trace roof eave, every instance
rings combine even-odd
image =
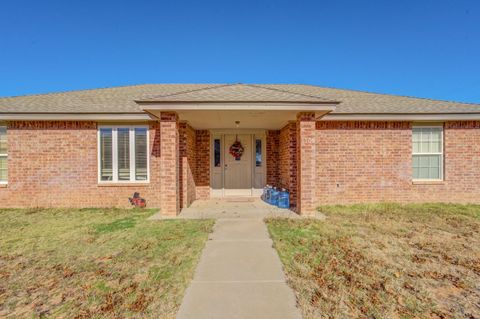
[[[152,110],[171,111],[198,110],[212,110],[219,111],[223,110],[227,111],[232,110],[243,110],[247,111],[252,110],[257,110],[302,111],[326,111],[330,112],[335,110],[337,105],[341,102],[333,101],[327,101],[311,102],[313,101],[291,102],[265,101],[225,101],[195,102],[191,101],[185,102],[177,102],[137,101],[144,111]]]
[[[326,121],[436,121],[471,120],[480,120],[480,112],[469,112],[455,113],[450,113],[328,113],[319,120]]]
[[[72,120],[85,121],[148,121],[156,118],[152,115],[146,112],[130,113],[42,113],[8,112],[0,113],[0,121],[26,121],[30,120],[39,121],[68,121]]]

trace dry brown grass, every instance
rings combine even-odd
[[[0,210],[0,318],[174,318],[180,304],[184,291],[190,280],[204,244],[213,225],[213,221],[190,221],[174,220],[154,222],[145,219],[155,212],[150,210],[100,209],[85,209],[79,210],[67,209]]]
[[[267,220],[269,230],[286,270],[290,285],[296,292],[298,303],[306,318],[480,318],[480,206],[433,204],[411,205],[379,204],[381,205],[329,206],[319,208],[328,217],[325,221],[272,219]]]

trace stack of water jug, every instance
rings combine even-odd
[[[280,208],[288,208],[290,207],[289,198],[289,193],[286,189],[282,188],[281,190],[278,190],[277,187],[273,187],[269,185],[268,185],[263,189],[262,199],[266,202],[272,205],[274,205]]]

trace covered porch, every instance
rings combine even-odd
[[[220,88],[202,90],[208,91],[208,96],[198,101],[198,93],[193,92],[166,97],[153,97],[147,100],[137,101],[143,109],[159,120],[160,131],[159,137],[161,164],[162,215],[177,215],[198,200],[241,198],[259,198],[266,184],[287,189],[290,194],[290,209],[301,215],[313,215],[315,210],[315,129],[316,120],[334,109],[336,102],[319,100],[300,95],[281,92],[280,96],[266,97],[257,96],[273,93],[266,90],[242,85],[241,89],[234,85]],[[255,99],[245,101],[246,96],[253,96]]]
[[[223,198],[200,199],[194,201],[189,207],[183,208],[178,217],[188,219],[259,219],[272,217],[293,218],[297,218],[300,216],[288,209],[282,209],[268,204],[257,197],[225,197]]]

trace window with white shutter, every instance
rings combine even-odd
[[[7,139],[7,130],[6,126],[0,126],[0,184],[6,184],[8,181],[8,160]]]
[[[113,129],[109,128],[102,128],[99,130],[100,156],[100,181],[113,181],[113,149],[112,151],[113,142],[112,135]]]
[[[148,156],[147,137],[148,130],[145,128],[135,128],[135,136],[134,134],[135,142],[135,177],[137,181],[148,180],[148,165],[147,160]]]
[[[101,126],[99,129],[99,182],[148,182],[149,178],[148,137],[148,127],[144,126]]]

